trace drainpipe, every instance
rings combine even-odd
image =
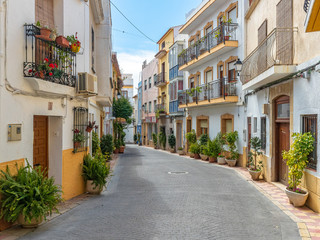
[[[2,23],[4,24],[0,26],[0,87],[3,87],[3,85],[5,74],[4,75],[5,67],[5,61],[6,53],[5,49],[6,33],[6,0],[0,2],[0,23]],[[1,95],[1,91],[0,93]]]

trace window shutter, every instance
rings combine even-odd
[[[53,0],[35,0],[35,18],[36,22],[38,21],[43,25],[47,26],[50,28],[54,28],[55,26],[54,22],[53,5]]]
[[[258,30],[258,45],[264,41],[267,36],[267,20],[265,20],[261,25]]]

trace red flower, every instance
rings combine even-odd
[[[29,69],[29,73],[33,72],[33,70],[31,69]]]
[[[58,66],[55,62],[54,64],[54,67],[57,68],[58,68]]]
[[[45,62],[49,62],[48,58],[45,58],[44,60]]]
[[[81,132],[77,129],[75,129],[74,132],[75,133],[77,134]]]
[[[50,63],[52,64],[49,64],[50,69],[51,68],[54,68],[55,67],[54,64]]]
[[[52,76],[54,74],[51,72],[49,72],[49,76]]]

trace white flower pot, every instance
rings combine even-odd
[[[103,188],[104,187],[98,186],[96,186],[93,182],[93,180],[87,180],[86,184],[86,188],[87,192],[89,192],[91,194],[100,194],[102,192]]]
[[[39,217],[39,219],[36,219],[32,218],[30,222],[24,220],[26,219],[24,218],[23,214],[20,214],[18,218],[18,224],[19,224],[24,228],[34,228],[38,227],[39,224],[43,221],[43,217]]]
[[[308,192],[305,193],[305,194],[293,192],[286,189],[285,191],[288,198],[289,198],[289,202],[295,206],[296,207],[300,207],[304,206],[306,201],[308,197]]]
[[[201,159],[205,161],[208,159],[208,156],[204,154],[200,154]]]
[[[225,157],[217,157],[217,161],[219,165],[223,165],[226,164]]]
[[[237,160],[228,159],[224,160],[227,162],[228,166],[233,167],[237,166],[236,165]]]
[[[259,171],[254,171],[250,169],[248,169],[249,172],[252,178],[252,180],[259,180],[260,175],[262,171],[261,170]]]

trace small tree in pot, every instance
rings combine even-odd
[[[164,151],[166,147],[166,136],[164,132],[162,130],[159,134],[159,142],[163,149]]]
[[[172,135],[169,135],[168,141],[170,148],[170,152],[173,153],[175,152],[176,143],[176,139],[174,135],[175,134],[170,134]]]
[[[100,146],[102,154],[106,155],[106,153],[109,157],[108,161],[109,160],[111,160],[111,155],[113,152],[114,147],[113,140],[113,136],[110,134],[106,134],[108,135],[103,135],[101,139]]]
[[[293,139],[293,143],[291,146],[289,151],[283,151],[282,155],[284,160],[285,158],[289,169],[288,180],[289,185],[286,189],[286,193],[288,197],[290,202],[296,207],[300,207],[304,205],[306,201],[308,196],[308,192],[306,192],[298,188],[299,185],[303,176],[304,169],[306,168],[308,162],[308,158],[309,154],[313,151],[314,147],[313,148],[314,139],[311,133],[309,132],[304,134],[298,133],[293,133],[292,137]]]
[[[219,165],[227,164],[226,163],[224,153],[225,152],[224,147],[224,146],[226,142],[225,143],[225,138],[223,134],[219,132],[216,137],[217,144],[220,146],[220,152],[218,153],[217,160]]]
[[[229,166],[233,167],[235,166],[237,161],[239,157],[239,154],[237,149],[236,142],[238,139],[238,132],[236,131],[232,132],[227,133],[225,138],[230,152],[230,156],[226,161]]]
[[[196,159],[200,159],[200,146],[198,142],[191,144],[189,151],[193,154],[194,154],[194,158]]]
[[[249,153],[249,168],[248,170],[253,180],[258,180],[262,170],[263,164],[262,166],[262,161],[257,162],[257,157],[262,154],[261,149],[261,141],[259,137],[252,137],[250,141],[251,146],[251,150]]]
[[[152,136],[154,147],[154,149],[157,149],[158,139],[157,135],[154,133],[153,132]]]
[[[186,138],[189,146],[189,150],[188,150],[191,154],[190,153],[190,157],[194,157],[193,153],[191,153],[190,148],[193,143],[196,143],[197,139],[196,134],[194,129],[191,130],[191,131],[186,134]]]
[[[184,151],[183,147],[179,147],[178,150],[178,154],[180,155],[184,155],[185,154]]]
[[[216,138],[211,141],[210,139],[208,142],[208,148],[209,162],[212,163],[216,161],[217,161],[218,154],[222,152],[222,148],[217,139],[218,138]]]

